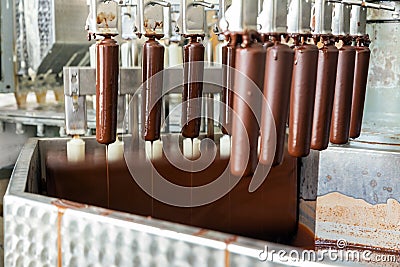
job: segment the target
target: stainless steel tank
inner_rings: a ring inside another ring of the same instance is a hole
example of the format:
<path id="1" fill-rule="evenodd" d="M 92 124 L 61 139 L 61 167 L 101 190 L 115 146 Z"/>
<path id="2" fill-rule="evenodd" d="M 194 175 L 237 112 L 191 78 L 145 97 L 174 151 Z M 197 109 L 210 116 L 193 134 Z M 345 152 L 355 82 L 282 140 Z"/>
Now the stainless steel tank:
<path id="1" fill-rule="evenodd" d="M 5 266 L 155 266 L 293 266 L 324 266 L 333 264 L 327 257 L 322 262 L 292 261 L 287 258 L 272 257 L 274 251 L 284 250 L 288 253 L 295 248 L 261 241 L 220 233 L 115 211 L 85 204 L 61 200 L 39 194 L 45 185 L 44 160 L 49 151 L 59 151 L 60 147 L 66 146 L 67 139 L 30 139 L 23 149 L 14 170 L 4 201 L 5 245 Z M 98 146 L 94 138 L 85 139 L 87 147 Z M 268 256 L 262 253 L 268 247 Z M 333 265 L 351 265 L 340 262 Z M 297 248 L 298 253 L 302 253 L 301 249 Z M 355 262 L 351 266 L 359 266 Z"/>

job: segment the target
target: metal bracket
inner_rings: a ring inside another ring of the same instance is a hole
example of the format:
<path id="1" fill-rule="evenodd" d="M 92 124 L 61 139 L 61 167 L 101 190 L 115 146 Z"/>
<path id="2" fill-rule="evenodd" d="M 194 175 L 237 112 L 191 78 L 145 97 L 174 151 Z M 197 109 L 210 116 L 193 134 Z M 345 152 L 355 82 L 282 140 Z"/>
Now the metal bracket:
<path id="1" fill-rule="evenodd" d="M 80 77 L 78 68 L 72 68 L 70 69 L 69 70 L 68 75 L 64 76 L 64 84 L 68 84 L 68 91 L 65 95 L 73 96 L 74 95 L 80 95 L 80 91 L 79 80 Z"/>
<path id="2" fill-rule="evenodd" d="M 65 111 L 66 133 L 69 135 L 84 135 L 87 130 L 87 125 L 86 102 L 86 96 L 78 96 L 65 96 Z"/>
<path id="3" fill-rule="evenodd" d="M 178 24 L 182 34 L 188 35 L 193 34 L 205 34 L 207 30 L 205 8 L 209 8 L 210 9 L 214 8 L 214 4 L 209 2 L 193 0 L 181 0 L 180 11 L 180 16 L 178 20 Z"/>
<path id="4" fill-rule="evenodd" d="M 238 32 L 249 30 L 258 30 L 257 17 L 259 13 L 258 10 L 258 1 L 240 0 L 232 0 L 232 4 L 225 13 L 228 24 L 229 31 Z"/>
<path id="5" fill-rule="evenodd" d="M 344 35 L 349 33 L 352 35 L 364 35 L 366 32 L 367 8 L 387 10 L 390 11 L 395 11 L 395 6 L 390 6 L 384 5 L 371 3 L 363 1 L 351 0 L 329 0 L 329 2 L 335 3 L 335 8 L 333 17 L 332 30 L 333 33 L 339 35 Z"/>
<path id="6" fill-rule="evenodd" d="M 4 133 L 5 131 L 5 125 L 4 121 L 0 121 L 0 133 Z"/>
<path id="7" fill-rule="evenodd" d="M 118 35 L 118 3 L 114 1 L 96 0 L 88 0 L 89 5 L 90 7 L 90 11 L 87 20 L 86 24 L 86 28 L 90 34 L 103 35 Z"/>
<path id="8" fill-rule="evenodd" d="M 311 11 L 312 7 L 311 5 L 311 1 L 307 0 L 289 0 L 288 9 L 287 23 L 288 27 L 288 32 L 293 33 L 306 34 L 311 33 L 310 20 L 311 22 Z"/>
<path id="9" fill-rule="evenodd" d="M 348 5 L 359 6 L 368 8 L 385 10 L 390 11 L 394 11 L 397 9 L 393 6 L 384 5 L 380 4 L 376 4 L 364 1 L 354 0 L 329 0 L 329 2 L 346 4 Z"/>
<path id="10" fill-rule="evenodd" d="M 96 73 L 94 68 L 82 67 L 64 67 L 64 94 L 67 96 L 72 96 L 76 95 L 78 96 L 95 94 L 95 90 L 88 90 L 88 85 L 90 88 L 90 85 L 95 88 L 96 80 Z"/>
<path id="11" fill-rule="evenodd" d="M 164 9 L 169 9 L 165 12 L 171 13 L 170 11 L 171 3 L 161 0 L 138 0 L 138 21 L 139 29 L 138 29 L 141 34 L 151 33 L 158 34 L 164 34 L 164 23 L 166 22 L 164 18 Z"/>
<path id="12" fill-rule="evenodd" d="M 367 11 L 367 8 L 360 6 L 358 6 L 354 5 L 353 7 L 352 5 L 350 24 L 350 34 L 354 36 L 361 36 L 366 34 Z"/>
<path id="13" fill-rule="evenodd" d="M 332 17 L 332 33 L 335 35 L 345 35 L 350 33 L 350 25 L 351 9 L 351 5 L 343 3 L 335 3 L 334 5 L 334 9 Z"/>
<path id="14" fill-rule="evenodd" d="M 122 6 L 121 9 L 121 36 L 123 39 L 130 40 L 136 38 L 136 36 L 135 32 L 137 32 L 136 21 L 138 9 L 137 6 L 130 5 L 128 6 Z"/>
<path id="15" fill-rule="evenodd" d="M 16 82 L 17 80 L 15 75 L 14 48 L 14 25 L 15 21 L 14 14 L 14 2 L 2 0 L 0 2 L 1 19 L 0 28 L 1 37 L 0 44 L 1 53 L 0 60 L 1 67 L 0 65 L 0 93 L 13 93 L 16 89 Z"/>
<path id="16" fill-rule="evenodd" d="M 18 135 L 22 135 L 26 132 L 25 131 L 24 127 L 22 123 L 16 123 L 16 134 Z"/>
<path id="17" fill-rule="evenodd" d="M 283 33 L 287 31 L 287 0 L 264 0 L 262 11 L 258 17 L 258 23 L 260 26 L 260 33 Z"/>
<path id="18" fill-rule="evenodd" d="M 137 5 L 137 0 L 113 0 L 120 6 L 133 6 Z"/>
<path id="19" fill-rule="evenodd" d="M 314 32 L 317 34 L 328 34 L 332 32 L 332 21 L 333 9 L 333 5 L 334 4 L 329 1 L 325 0 L 315 0 L 315 4 L 313 10 L 314 10 L 315 18 L 315 25 Z"/>

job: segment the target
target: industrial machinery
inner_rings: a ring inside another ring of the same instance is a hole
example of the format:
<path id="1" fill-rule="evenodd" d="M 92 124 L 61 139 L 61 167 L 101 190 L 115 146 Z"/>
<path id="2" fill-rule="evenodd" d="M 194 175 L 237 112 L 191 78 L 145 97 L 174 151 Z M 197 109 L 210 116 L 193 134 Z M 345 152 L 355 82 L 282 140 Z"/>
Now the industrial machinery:
<path id="1" fill-rule="evenodd" d="M 4 201 L 5 266 L 277 266 L 346 265 L 355 266 L 375 263 L 395 267 L 400 261 L 400 197 L 398 101 L 400 51 L 396 46 L 399 30 L 400 4 L 396 1 L 320 0 L 139 0 L 11 1 L 1 1 L 1 92 L 15 93 L 16 105 L 1 109 L 0 121 L 17 124 L 20 130 L 27 125 L 35 125 L 39 138 L 49 134 L 49 127 L 59 126 L 59 137 L 30 139 L 23 148 L 14 170 Z M 53 90 L 57 103 L 45 103 L 42 96 Z M 35 93 L 38 102 L 33 105 L 25 100 L 30 91 Z M 17 27 L 14 34 L 3 24 L 7 18 Z M 331 250 L 341 253 L 338 259 L 323 254 Z M 289 255 L 274 255 L 280 250 Z"/>

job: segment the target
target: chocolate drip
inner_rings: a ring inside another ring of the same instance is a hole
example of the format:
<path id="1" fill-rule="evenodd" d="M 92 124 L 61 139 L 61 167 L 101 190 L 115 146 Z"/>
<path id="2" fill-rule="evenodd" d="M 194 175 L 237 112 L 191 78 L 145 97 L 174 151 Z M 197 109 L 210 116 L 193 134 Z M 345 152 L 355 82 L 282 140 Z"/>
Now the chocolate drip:
<path id="1" fill-rule="evenodd" d="M 164 69 L 164 52 L 165 50 L 163 46 L 154 39 L 156 38 L 150 36 L 149 40 L 145 42 L 143 49 L 142 82 L 143 80 L 142 102 L 142 120 L 143 124 L 142 129 L 142 135 L 145 141 L 154 141 L 160 138 L 161 117 L 162 101 L 163 75 L 162 73 L 156 74 L 160 72 Z"/>
<path id="2" fill-rule="evenodd" d="M 109 144 L 115 142 L 117 129 L 117 111 L 118 91 L 119 83 L 118 85 L 119 71 L 119 44 L 109 36 L 106 36 L 105 39 L 100 42 L 96 45 L 97 53 L 96 82 L 96 138 L 99 143 L 108 145 Z"/>
<path id="3" fill-rule="evenodd" d="M 295 54 L 294 65 L 292 80 L 290 105 L 289 128 L 289 141 L 288 146 L 289 154 L 296 157 L 303 157 L 308 155 L 310 151 L 313 115 L 314 109 L 315 94 L 317 70 L 318 54 L 318 46 L 305 44 L 294 47 Z"/>
<path id="4" fill-rule="evenodd" d="M 353 88 L 353 97 L 351 113 L 350 138 L 358 138 L 361 133 L 363 114 L 367 83 L 368 77 L 368 73 L 370 57 L 370 48 L 363 46 L 356 46 L 355 68 Z"/>
<path id="5" fill-rule="evenodd" d="M 260 43 L 250 43 L 245 47 L 236 48 L 236 57 L 235 68 L 244 75 L 235 75 L 234 82 L 234 92 L 235 92 L 233 104 L 235 115 L 232 119 L 232 142 L 231 173 L 234 175 L 241 175 L 246 176 L 252 174 L 257 166 L 258 160 L 257 150 L 258 146 L 258 139 L 260 127 L 257 120 L 258 115 L 253 112 L 260 112 L 261 108 L 261 100 L 258 94 L 250 90 L 255 88 L 251 79 L 259 88 L 263 88 L 264 80 L 264 70 L 266 55 L 266 50 Z M 244 40 L 249 36 L 243 36 Z M 249 144 L 249 148 L 246 146 Z"/>
<path id="6" fill-rule="evenodd" d="M 261 131 L 261 141 L 260 162 L 264 164 L 270 163 L 272 159 L 268 157 L 269 153 L 272 149 L 269 144 L 271 131 L 276 127 L 276 142 L 275 155 L 273 161 L 273 166 L 279 165 L 283 162 L 286 131 L 286 126 L 289 110 L 289 104 L 294 55 L 293 50 L 286 45 L 281 44 L 278 42 L 267 50 L 264 86 L 264 95 L 272 112 L 273 121 L 268 111 L 268 107 L 265 102 L 262 108 Z"/>
<path id="7" fill-rule="evenodd" d="M 330 142 L 337 144 L 346 144 L 349 138 L 350 122 L 353 88 L 355 60 L 355 48 L 347 45 L 339 48 L 338 64 L 336 81 L 334 102 L 333 106 L 331 127 L 330 130 Z"/>
<path id="8" fill-rule="evenodd" d="M 202 105 L 201 100 L 203 88 L 203 82 L 197 82 L 203 80 L 204 74 L 204 58 L 205 46 L 197 41 L 197 36 L 192 36 L 189 44 L 184 47 L 184 87 L 182 101 L 182 135 L 187 138 L 195 138 L 199 136 L 201 123 L 201 107 Z"/>
<path id="9" fill-rule="evenodd" d="M 223 103 L 220 114 L 221 118 L 221 122 L 223 126 L 221 131 L 225 134 L 231 134 L 232 122 L 232 116 L 231 112 L 233 108 L 233 92 L 234 72 L 233 68 L 235 67 L 235 53 L 237 41 L 237 38 L 234 34 L 229 40 L 228 44 L 222 48 L 222 53 L 223 75 L 223 88 L 221 98 L 221 102 Z"/>
<path id="10" fill-rule="evenodd" d="M 316 89 L 313 123 L 311 143 L 311 148 L 315 150 L 324 150 L 328 147 L 333 103 L 334 99 L 338 56 L 338 49 L 333 45 L 326 45 L 319 49 Z"/>

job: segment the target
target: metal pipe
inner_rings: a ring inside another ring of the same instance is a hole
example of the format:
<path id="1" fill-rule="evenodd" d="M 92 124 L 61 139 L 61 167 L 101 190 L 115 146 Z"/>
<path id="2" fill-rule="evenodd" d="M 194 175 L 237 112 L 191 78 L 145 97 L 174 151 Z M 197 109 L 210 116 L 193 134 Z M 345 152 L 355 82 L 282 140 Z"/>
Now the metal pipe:
<path id="1" fill-rule="evenodd" d="M 148 1 L 148 5 L 159 5 L 163 7 L 171 7 L 171 4 L 168 2 L 166 2 L 162 0 L 153 0 L 149 2 Z"/>
<path id="2" fill-rule="evenodd" d="M 201 6 L 212 9 L 213 7 L 214 9 L 214 4 L 202 1 L 195 1 L 189 5 L 190 7 L 190 5 L 193 6 Z"/>
<path id="3" fill-rule="evenodd" d="M 328 2 L 336 3 L 340 3 L 350 5 L 355 5 L 369 8 L 385 10 L 390 11 L 394 11 L 396 10 L 394 6 L 383 5 L 381 4 L 376 4 L 368 2 L 363 1 L 347 0 L 329 0 Z"/>

